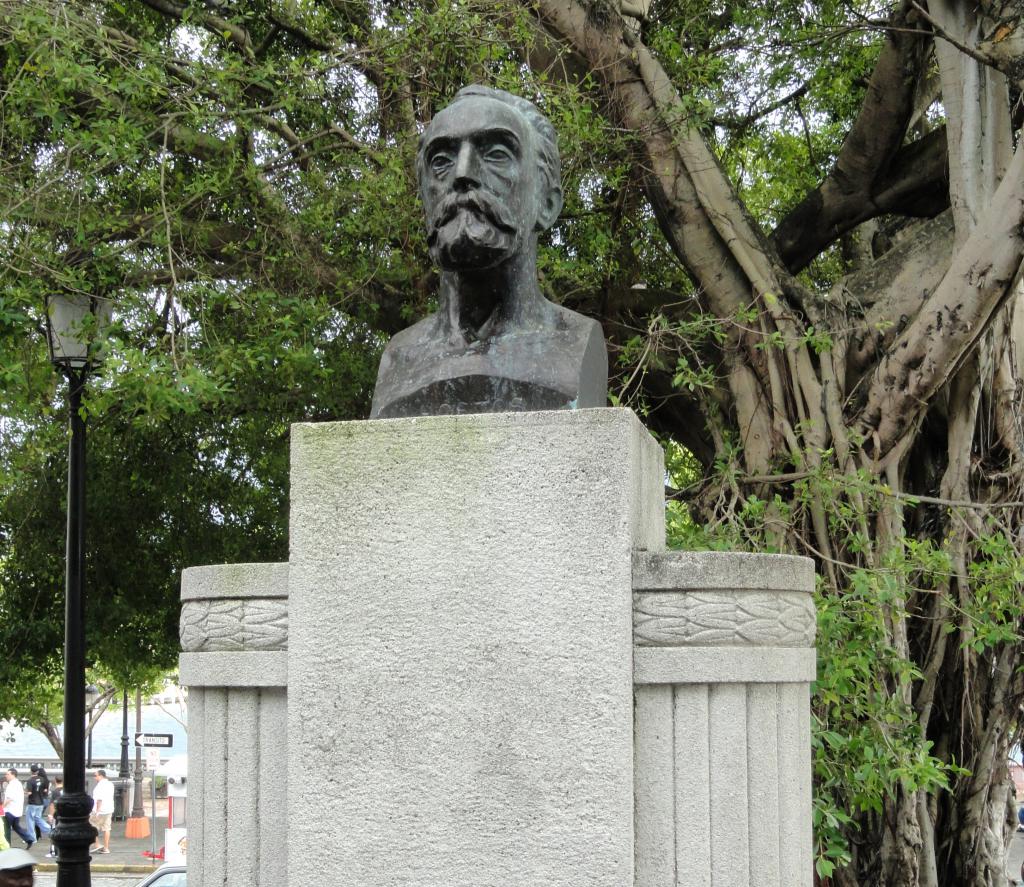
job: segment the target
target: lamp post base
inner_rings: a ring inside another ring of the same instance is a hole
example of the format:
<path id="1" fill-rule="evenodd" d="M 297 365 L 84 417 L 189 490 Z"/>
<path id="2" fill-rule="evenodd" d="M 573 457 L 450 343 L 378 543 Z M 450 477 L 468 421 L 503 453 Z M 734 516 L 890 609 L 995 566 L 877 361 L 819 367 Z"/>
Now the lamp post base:
<path id="1" fill-rule="evenodd" d="M 56 803 L 56 823 L 51 838 L 57 850 L 57 887 L 89 887 L 91 882 L 89 849 L 96 840 L 97 830 L 89 823 L 89 814 L 92 810 L 93 799 L 83 791 L 64 794 Z"/>

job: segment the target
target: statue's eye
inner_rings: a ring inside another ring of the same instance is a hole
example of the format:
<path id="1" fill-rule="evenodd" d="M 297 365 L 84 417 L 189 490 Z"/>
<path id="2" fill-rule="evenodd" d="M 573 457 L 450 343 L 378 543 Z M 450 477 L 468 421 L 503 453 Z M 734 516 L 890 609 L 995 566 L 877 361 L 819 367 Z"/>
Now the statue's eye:
<path id="1" fill-rule="evenodd" d="M 514 159 L 513 155 L 507 148 L 500 144 L 493 145 L 487 148 L 484 154 L 484 159 L 489 162 L 494 163 L 503 163 Z"/>
<path id="2" fill-rule="evenodd" d="M 429 165 L 432 171 L 436 175 L 443 175 L 452 165 L 453 161 L 450 156 L 443 152 L 437 152 L 430 158 Z"/>

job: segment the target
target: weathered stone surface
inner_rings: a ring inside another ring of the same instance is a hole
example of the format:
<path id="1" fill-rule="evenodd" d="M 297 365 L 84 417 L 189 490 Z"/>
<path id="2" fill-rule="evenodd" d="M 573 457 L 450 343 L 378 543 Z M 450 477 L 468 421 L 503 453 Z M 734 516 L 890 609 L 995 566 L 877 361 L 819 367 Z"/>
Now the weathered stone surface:
<path id="1" fill-rule="evenodd" d="M 813 592 L 815 576 L 813 561 L 808 558 L 791 555 L 708 551 L 696 552 L 665 551 L 661 552 L 638 552 L 633 558 L 633 585 L 635 591 L 678 590 L 694 591 L 709 590 L 764 590 Z"/>
<path id="2" fill-rule="evenodd" d="M 295 426 L 293 430 L 289 658 L 289 781 L 294 785 L 315 771 L 330 790 L 317 792 L 317 841 L 332 851 L 289 860 L 289 884 L 344 884 L 353 887 L 506 887 L 623 887 L 633 882 L 633 790 L 631 550 L 663 545 L 662 453 L 631 412 L 606 410 L 487 415 Z M 289 808 L 289 841 L 308 836 L 308 799 L 292 797 Z"/>
<path id="3" fill-rule="evenodd" d="M 183 626 L 182 683 L 191 686 L 190 878 L 231 887 L 317 883 L 395 887 L 596 885 L 600 887 L 711 887 L 718 882 L 776 887 L 810 887 L 812 870 L 809 687 L 815 673 L 812 563 L 774 555 L 664 552 L 661 453 L 629 411 L 589 411 L 414 419 L 295 427 L 291 565 L 243 565 L 189 569 L 183 579 Z M 288 860 L 287 844 L 309 839 L 309 798 L 287 795 L 286 784 L 302 785 L 312 769 L 323 777 L 315 832 L 331 854 Z M 297 614 L 288 639 L 287 607 Z"/>
<path id="4" fill-rule="evenodd" d="M 636 647 L 634 651 L 634 680 L 637 685 L 665 683 L 671 684 L 690 683 L 722 684 L 727 683 L 810 683 L 816 677 L 816 654 L 813 648 L 676 647 Z"/>
<path id="5" fill-rule="evenodd" d="M 286 651 L 250 651 L 246 652 L 210 652 L 190 653 L 184 652 L 179 655 L 179 678 L 183 686 L 196 687 L 283 687 L 287 686 L 288 664 Z"/>
<path id="6" fill-rule="evenodd" d="M 179 681 L 189 688 L 188 858 L 190 884 L 230 887 L 281 887 L 286 884 L 287 846 L 281 839 L 280 812 L 286 805 L 288 788 L 282 774 L 287 758 L 286 705 L 288 564 L 238 564 L 186 568 L 182 577 L 181 654 L 179 658 Z"/>
<path id="7" fill-rule="evenodd" d="M 288 563 L 240 563 L 191 567 L 182 571 L 181 597 L 182 601 L 216 599 L 266 598 L 283 599 L 288 598 Z"/>
<path id="8" fill-rule="evenodd" d="M 281 817 L 273 812 L 286 806 L 289 787 L 281 772 L 287 758 L 286 709 L 286 688 L 255 685 L 247 686 L 191 686 L 189 698 L 188 848 L 189 883 L 204 887 L 215 884 L 224 887 L 285 887 L 289 845 L 282 838 Z M 191 654 L 192 660 L 226 655 L 280 656 L 284 654 Z"/>

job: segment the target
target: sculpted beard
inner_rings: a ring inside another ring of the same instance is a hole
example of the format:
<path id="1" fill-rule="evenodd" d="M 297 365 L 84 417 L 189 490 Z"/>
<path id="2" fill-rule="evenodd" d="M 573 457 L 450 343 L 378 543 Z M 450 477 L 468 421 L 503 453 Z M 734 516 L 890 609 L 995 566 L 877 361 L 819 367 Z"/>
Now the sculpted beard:
<path id="1" fill-rule="evenodd" d="M 440 203 L 430 221 L 427 241 L 432 259 L 445 270 L 492 267 L 515 254 L 520 246 L 515 220 L 504 205 L 484 192 L 447 195 Z"/>

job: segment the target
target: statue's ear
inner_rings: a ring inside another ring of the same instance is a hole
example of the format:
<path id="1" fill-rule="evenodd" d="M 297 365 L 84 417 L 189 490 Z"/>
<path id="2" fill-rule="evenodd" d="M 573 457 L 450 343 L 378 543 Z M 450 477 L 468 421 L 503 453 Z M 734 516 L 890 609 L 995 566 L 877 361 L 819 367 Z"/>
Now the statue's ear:
<path id="1" fill-rule="evenodd" d="M 561 188 L 556 186 L 542 188 L 536 226 L 537 232 L 546 231 L 551 227 L 557 219 L 563 207 L 563 194 Z"/>

